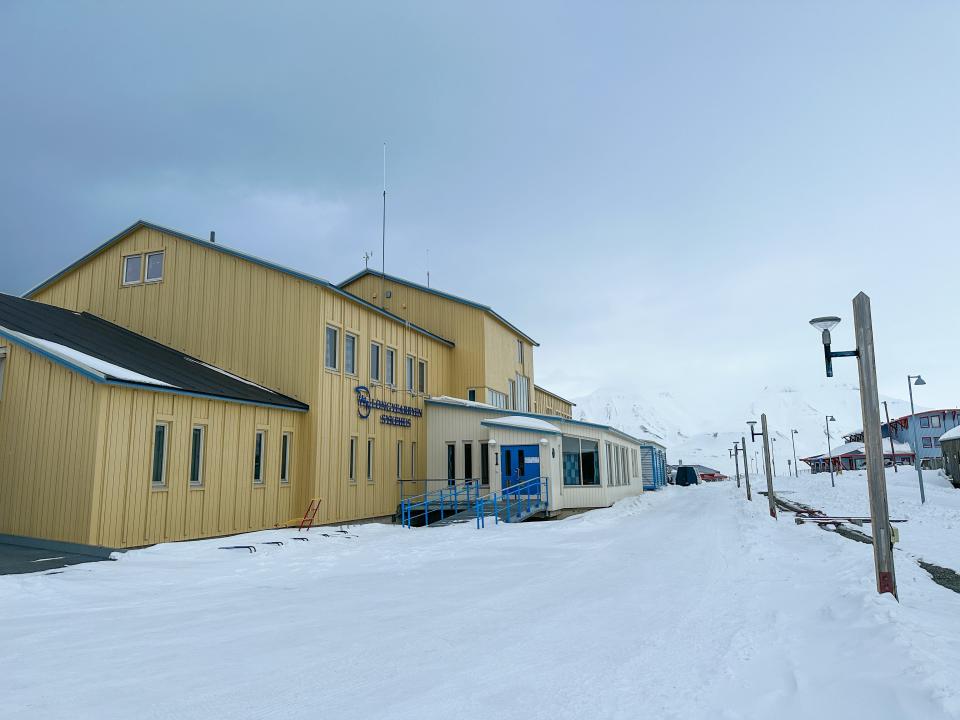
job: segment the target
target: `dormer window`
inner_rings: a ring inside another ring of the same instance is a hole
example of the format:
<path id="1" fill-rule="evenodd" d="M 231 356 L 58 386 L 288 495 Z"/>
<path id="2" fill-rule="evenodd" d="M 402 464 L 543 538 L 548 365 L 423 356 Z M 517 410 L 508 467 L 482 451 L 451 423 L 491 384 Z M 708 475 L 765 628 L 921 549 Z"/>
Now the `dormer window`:
<path id="1" fill-rule="evenodd" d="M 163 278 L 164 266 L 164 251 L 147 253 L 146 258 L 146 269 L 144 283 L 160 282 Z"/>
<path id="2" fill-rule="evenodd" d="M 127 286 L 160 282 L 163 278 L 164 270 L 164 250 L 142 254 L 124 256 L 122 263 L 122 285 Z"/>
<path id="3" fill-rule="evenodd" d="M 123 258 L 123 285 L 130 285 L 139 284 L 142 280 L 142 255 L 131 255 Z"/>

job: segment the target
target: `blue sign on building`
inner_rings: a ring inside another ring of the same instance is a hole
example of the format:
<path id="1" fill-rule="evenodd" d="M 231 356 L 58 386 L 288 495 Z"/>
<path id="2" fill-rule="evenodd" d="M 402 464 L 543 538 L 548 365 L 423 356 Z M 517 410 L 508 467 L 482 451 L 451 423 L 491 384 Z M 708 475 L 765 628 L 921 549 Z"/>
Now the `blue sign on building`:
<path id="1" fill-rule="evenodd" d="M 369 389 L 365 386 L 358 386 L 355 390 L 358 406 L 358 414 L 360 418 L 367 419 L 370 415 L 372 410 L 384 410 L 379 419 L 381 424 L 407 427 L 411 426 L 411 417 L 421 417 L 423 412 L 420 408 L 392 403 L 372 398 Z"/>

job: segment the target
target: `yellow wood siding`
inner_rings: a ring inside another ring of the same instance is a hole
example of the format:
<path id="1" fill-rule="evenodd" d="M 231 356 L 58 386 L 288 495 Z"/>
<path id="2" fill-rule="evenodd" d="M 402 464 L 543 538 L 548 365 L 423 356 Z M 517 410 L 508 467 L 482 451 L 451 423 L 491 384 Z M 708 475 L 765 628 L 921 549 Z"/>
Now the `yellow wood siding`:
<path id="1" fill-rule="evenodd" d="M 558 396 L 538 386 L 534 388 L 534 412 L 550 415 L 557 415 L 568 419 L 572 419 L 573 405 L 569 402 Z"/>
<path id="2" fill-rule="evenodd" d="M 100 439 L 105 449 L 95 488 L 98 503 L 91 525 L 90 543 L 110 547 L 130 547 L 161 542 L 223 535 L 274 527 L 303 512 L 292 499 L 298 487 L 306 482 L 294 457 L 287 486 L 280 483 L 281 434 L 291 431 L 294 450 L 304 435 L 302 413 L 171 394 L 104 386 L 107 397 L 105 436 Z M 161 490 L 152 486 L 154 431 L 156 422 L 168 422 L 166 484 Z M 195 425 L 205 426 L 202 486 L 189 486 L 191 456 L 192 431 Z M 266 431 L 263 461 L 264 483 L 256 486 L 253 481 L 255 431 Z"/>
<path id="3" fill-rule="evenodd" d="M 387 281 L 385 286 L 393 295 L 384 304 L 385 309 L 454 343 L 451 354 L 449 384 L 445 386 L 435 386 L 431 394 L 438 395 L 445 394 L 466 399 L 468 388 L 484 387 L 486 381 L 483 348 L 484 311 L 404 285 Z M 367 275 L 360 278 L 346 289 L 353 294 L 380 307 L 381 277 Z"/>
<path id="4" fill-rule="evenodd" d="M 508 380 L 515 380 L 518 374 L 527 377 L 527 410 L 532 412 L 534 397 L 534 371 L 532 346 L 496 320 L 484 315 L 484 338 L 483 351 L 485 356 L 486 386 L 509 395 Z M 519 361 L 517 346 L 518 341 L 523 344 L 523 362 Z"/>
<path id="5" fill-rule="evenodd" d="M 423 396 L 403 391 L 403 359 L 408 353 L 428 363 L 428 393 L 444 392 L 449 387 L 450 347 L 322 286 L 217 250 L 142 226 L 35 295 L 32 299 L 76 310 L 84 310 L 309 404 L 311 410 L 302 418 L 294 447 L 294 462 L 303 481 L 292 484 L 291 515 L 301 515 L 312 497 L 322 497 L 318 522 L 338 522 L 393 514 L 400 497 L 395 468 L 396 440 L 403 439 L 407 466 L 410 442 L 426 447 L 425 420 L 413 418 L 409 429 L 378 424 L 379 412 L 364 420 L 359 420 L 354 387 L 369 384 L 369 349 L 371 338 L 397 350 L 398 389 L 370 388 L 376 398 L 422 408 Z M 123 256 L 159 250 L 165 252 L 164 277 L 160 283 L 123 287 L 120 282 Z M 252 457 L 253 430 L 246 413 L 228 404 L 221 421 L 224 432 L 249 435 L 248 448 L 240 444 L 238 458 L 225 439 L 223 463 L 239 472 Z M 161 506 L 189 515 L 200 511 L 178 498 L 153 502 L 143 524 L 131 526 L 132 534 L 143 532 L 151 541 L 176 537 L 161 521 Z M 354 485 L 347 481 L 347 458 L 350 434 L 358 436 L 358 461 L 365 459 L 366 437 L 376 437 L 376 476 L 370 484 L 363 477 Z M 271 512 L 269 505 L 252 496 L 220 498 L 235 515 L 237 530 L 245 529 L 245 518 Z M 323 368 L 324 332 L 328 323 L 340 329 L 340 368 L 335 373 Z M 357 374 L 354 378 L 343 373 L 344 330 L 357 336 Z M 125 413 L 137 411 L 133 400 L 110 399 L 108 426 Z M 418 456 L 418 476 L 426 472 L 425 452 Z M 207 442 L 221 442 L 211 430 Z M 120 473 L 123 466 L 114 463 L 112 472 Z M 270 442 L 279 441 L 271 430 Z"/>
<path id="6" fill-rule="evenodd" d="M 8 347 L 3 394 L 0 404 L 0 533 L 45 538 L 66 542 L 89 543 L 89 536 L 99 408 L 94 383 L 12 342 Z"/>
<path id="7" fill-rule="evenodd" d="M 508 379 L 514 379 L 518 373 L 528 377 L 528 408 L 533 410 L 533 388 L 534 382 L 533 349 L 530 343 L 483 310 L 420 289 L 387 280 L 381 287 L 381 277 L 374 275 L 363 275 L 346 288 L 352 293 L 379 306 L 381 293 L 388 289 L 393 296 L 385 301 L 386 309 L 430 331 L 454 342 L 456 346 L 451 355 L 450 386 L 442 394 L 466 399 L 468 389 L 477 389 L 477 401 L 488 401 L 484 389 L 489 388 L 508 395 Z M 518 363 L 517 341 L 524 345 L 524 363 Z"/>

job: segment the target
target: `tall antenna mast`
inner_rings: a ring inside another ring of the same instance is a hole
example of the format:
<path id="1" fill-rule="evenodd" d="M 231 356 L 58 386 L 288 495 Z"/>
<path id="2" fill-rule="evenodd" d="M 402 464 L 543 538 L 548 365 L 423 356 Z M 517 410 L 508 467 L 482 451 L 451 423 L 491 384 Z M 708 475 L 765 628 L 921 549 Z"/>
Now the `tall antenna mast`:
<path id="1" fill-rule="evenodd" d="M 426 263 L 427 267 L 426 270 L 427 284 L 427 288 L 430 288 L 430 268 L 429 261 L 430 251 L 428 247 L 426 250 L 426 258 L 427 262 Z"/>
<path id="2" fill-rule="evenodd" d="M 385 309 L 385 235 L 386 213 L 386 141 L 383 144 L 383 195 L 382 218 L 382 244 L 381 261 L 382 265 L 381 284 L 381 307 Z"/>

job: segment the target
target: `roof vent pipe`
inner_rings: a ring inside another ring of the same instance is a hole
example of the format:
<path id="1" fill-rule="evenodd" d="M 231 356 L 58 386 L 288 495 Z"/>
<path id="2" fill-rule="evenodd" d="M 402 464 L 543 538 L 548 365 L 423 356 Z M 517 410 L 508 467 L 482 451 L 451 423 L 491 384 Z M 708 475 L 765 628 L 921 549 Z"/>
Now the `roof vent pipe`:
<path id="1" fill-rule="evenodd" d="M 215 243 L 215 231 L 210 230 L 209 239 L 210 243 Z"/>

